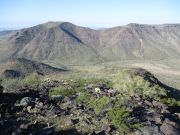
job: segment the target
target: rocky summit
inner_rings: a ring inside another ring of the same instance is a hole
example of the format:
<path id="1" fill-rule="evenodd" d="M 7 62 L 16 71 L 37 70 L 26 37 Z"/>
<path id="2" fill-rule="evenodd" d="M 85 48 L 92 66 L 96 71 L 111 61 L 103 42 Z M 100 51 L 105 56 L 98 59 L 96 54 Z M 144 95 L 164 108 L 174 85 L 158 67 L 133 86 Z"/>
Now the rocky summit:
<path id="1" fill-rule="evenodd" d="M 100 79 L 88 79 L 65 80 L 41 79 L 37 84 L 37 80 L 28 85 L 21 84 L 21 87 L 15 87 L 9 92 L 10 86 L 5 84 L 6 81 L 2 80 L 2 83 L 0 87 L 0 134 L 5 135 L 119 135 L 123 134 L 146 135 L 180 135 L 180 113 L 179 102 L 173 96 L 171 89 L 166 87 L 156 78 L 150 73 L 142 69 L 134 70 L 123 72 L 114 79 L 110 80 Z M 127 86 L 125 81 L 127 76 L 129 81 Z M 25 78 L 20 81 L 23 82 L 27 81 L 29 79 Z M 119 78 L 123 77 L 123 81 Z M 135 84 L 138 80 L 138 84 Z"/>

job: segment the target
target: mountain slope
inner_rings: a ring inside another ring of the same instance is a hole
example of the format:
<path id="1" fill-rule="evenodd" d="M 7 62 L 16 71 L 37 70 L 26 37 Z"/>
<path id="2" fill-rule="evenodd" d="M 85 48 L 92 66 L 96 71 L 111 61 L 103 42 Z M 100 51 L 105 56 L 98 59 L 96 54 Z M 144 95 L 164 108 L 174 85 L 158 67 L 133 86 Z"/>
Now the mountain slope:
<path id="1" fill-rule="evenodd" d="M 18 58 L 16 59 L 11 59 L 6 62 L 5 63 L 1 65 L 1 69 L 4 70 L 0 72 L 2 72 L 2 76 L 6 77 L 23 76 L 21 77 L 28 75 L 32 73 L 36 73 L 42 75 L 50 74 L 52 73 L 56 73 L 66 71 L 68 71 L 62 68 L 56 68 L 43 63 L 41 63 L 34 61 L 29 60 L 22 58 Z"/>
<path id="2" fill-rule="evenodd" d="M 178 57 L 180 56 L 180 43 L 179 45 L 180 37 L 180 25 L 148 25 L 132 24 L 128 24 L 128 25 L 121 27 L 117 27 L 101 31 L 101 45 L 103 45 L 101 53 L 103 55 L 108 55 L 106 54 L 112 55 L 112 59 L 116 58 L 119 59 L 157 59 L 161 58 Z"/>
<path id="3" fill-rule="evenodd" d="M 67 23 L 53 23 L 49 22 L 49 23 L 39 25 L 31 28 L 23 29 L 19 31 L 12 34 L 8 39 L 1 42 L 1 48 L 5 43 L 8 47 L 9 48 L 5 51 L 8 51 L 8 57 L 21 57 L 36 60 L 53 60 L 61 61 L 65 62 L 68 61 L 68 63 L 73 63 L 89 61 L 93 61 L 93 58 L 98 58 L 98 56 L 95 50 L 86 44 L 82 42 L 79 36 L 83 36 L 84 34 L 88 35 L 88 27 L 87 29 L 75 26 L 73 24 Z"/>
<path id="4" fill-rule="evenodd" d="M 47 23 L 41 24 L 33 27 L 11 32 L 8 37 L 0 40 L 0 49 L 1 58 L 5 58 L 14 57 L 12 58 L 21 57 L 41 61 L 51 61 L 60 62 L 64 64 L 70 64 L 95 63 L 105 61 L 115 61 L 123 59 L 151 59 L 174 58 L 180 58 L 180 24 L 154 25 L 130 24 L 124 26 L 117 27 L 101 30 L 95 30 L 88 28 L 77 26 L 73 24 L 66 22 L 49 22 Z"/>

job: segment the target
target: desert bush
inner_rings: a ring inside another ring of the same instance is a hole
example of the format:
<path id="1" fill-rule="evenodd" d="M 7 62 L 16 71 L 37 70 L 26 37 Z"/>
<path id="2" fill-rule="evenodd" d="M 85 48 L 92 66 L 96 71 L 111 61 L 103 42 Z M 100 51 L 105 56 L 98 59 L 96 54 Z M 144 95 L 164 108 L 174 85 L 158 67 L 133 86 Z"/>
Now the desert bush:
<path id="1" fill-rule="evenodd" d="M 76 102 L 79 103 L 86 104 L 86 106 L 89 102 L 91 98 L 91 95 L 85 92 L 81 93 L 80 94 L 76 99 Z"/>
<path id="2" fill-rule="evenodd" d="M 129 100 L 130 101 L 132 102 L 129 96 L 123 95 L 117 95 L 115 100 L 112 101 L 112 106 L 118 108 L 116 107 L 121 107 L 127 105 Z"/>
<path id="3" fill-rule="evenodd" d="M 139 94 L 137 95 L 147 96 L 151 97 L 156 98 L 160 96 L 166 96 L 166 90 L 162 88 L 157 85 L 151 86 L 149 82 L 145 80 L 142 77 L 138 76 L 133 76 L 124 71 L 120 71 L 116 77 L 112 80 L 114 88 L 120 89 L 122 93 L 129 95 L 134 95 Z"/>
<path id="4" fill-rule="evenodd" d="M 108 111 L 107 115 L 109 119 L 116 128 L 122 127 L 121 128 L 122 130 L 127 133 L 128 132 L 130 131 L 129 127 L 130 127 L 127 121 L 127 119 L 129 115 L 129 111 L 128 111 L 123 107 L 117 107 L 119 108 L 114 108 L 109 111 Z"/>
<path id="5" fill-rule="evenodd" d="M 177 99 L 171 98 L 160 98 L 159 100 L 160 102 L 169 106 L 180 106 L 180 101 L 175 100 Z"/>
<path id="6" fill-rule="evenodd" d="M 99 114 L 103 108 L 107 105 L 108 105 L 108 104 L 110 101 L 109 97 L 104 96 L 98 99 L 96 99 L 93 97 L 90 98 L 88 105 L 89 108 L 93 108 L 95 110 L 96 114 Z"/>
<path id="7" fill-rule="evenodd" d="M 39 85 L 40 81 L 40 77 L 36 74 L 35 73 L 31 74 L 28 76 L 22 79 L 23 78 L 9 79 L 3 79 L 2 82 L 3 87 L 8 90 L 21 89 L 19 88 L 28 87 L 35 88 Z"/>
<path id="8" fill-rule="evenodd" d="M 2 82 L 2 86 L 7 90 L 11 90 L 9 91 L 14 90 L 21 88 L 22 88 L 22 80 L 20 79 L 3 79 Z"/>
<path id="9" fill-rule="evenodd" d="M 41 81 L 39 75 L 35 73 L 33 73 L 29 75 L 22 80 L 24 86 L 28 87 L 35 88 L 39 85 Z"/>
<path id="10" fill-rule="evenodd" d="M 95 110 L 96 114 L 99 114 L 104 107 L 110 102 L 110 98 L 105 96 L 101 97 L 102 98 L 97 98 L 93 96 L 94 95 L 88 93 L 87 91 L 83 91 L 82 93 L 82 90 L 79 96 L 77 96 L 76 101 L 77 103 L 81 103 L 86 105 L 87 108 L 93 108 Z M 86 86 L 88 84 L 98 85 L 96 84 L 99 83 L 99 80 L 86 80 L 85 82 Z"/>
<path id="11" fill-rule="evenodd" d="M 52 95 L 56 95 L 69 96 L 73 95 L 77 92 L 73 89 L 70 89 L 63 86 L 58 86 L 60 87 L 56 87 L 50 90 L 49 93 L 50 97 Z"/>

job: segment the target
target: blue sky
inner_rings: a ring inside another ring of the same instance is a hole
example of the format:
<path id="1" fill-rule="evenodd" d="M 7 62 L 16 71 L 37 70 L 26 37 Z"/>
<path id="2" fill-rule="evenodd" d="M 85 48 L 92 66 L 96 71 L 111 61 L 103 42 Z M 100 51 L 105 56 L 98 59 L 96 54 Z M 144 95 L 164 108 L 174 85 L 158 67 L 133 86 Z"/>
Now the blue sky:
<path id="1" fill-rule="evenodd" d="M 50 21 L 68 21 L 79 25 L 91 27 L 110 27 L 120 25 L 124 25 L 130 23 L 141 23 L 151 24 L 174 23 L 180 23 L 180 0 L 0 0 L 0 29 L 17 28 L 28 27 L 34 25 Z"/>

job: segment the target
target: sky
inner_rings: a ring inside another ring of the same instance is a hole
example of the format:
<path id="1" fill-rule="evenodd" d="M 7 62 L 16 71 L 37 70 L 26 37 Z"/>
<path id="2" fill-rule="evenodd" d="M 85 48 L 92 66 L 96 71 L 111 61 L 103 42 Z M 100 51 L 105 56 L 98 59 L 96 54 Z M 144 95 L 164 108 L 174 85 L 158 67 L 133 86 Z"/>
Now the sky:
<path id="1" fill-rule="evenodd" d="M 89 27 L 100 27 L 102 28 L 107 27 L 111 27 L 121 25 L 125 25 L 129 23 L 153 24 L 176 23 L 180 23 L 180 0 L 0 0 L 0 29 L 13 29 L 27 27 L 50 21 L 64 21 L 71 22 L 78 25 Z"/>

